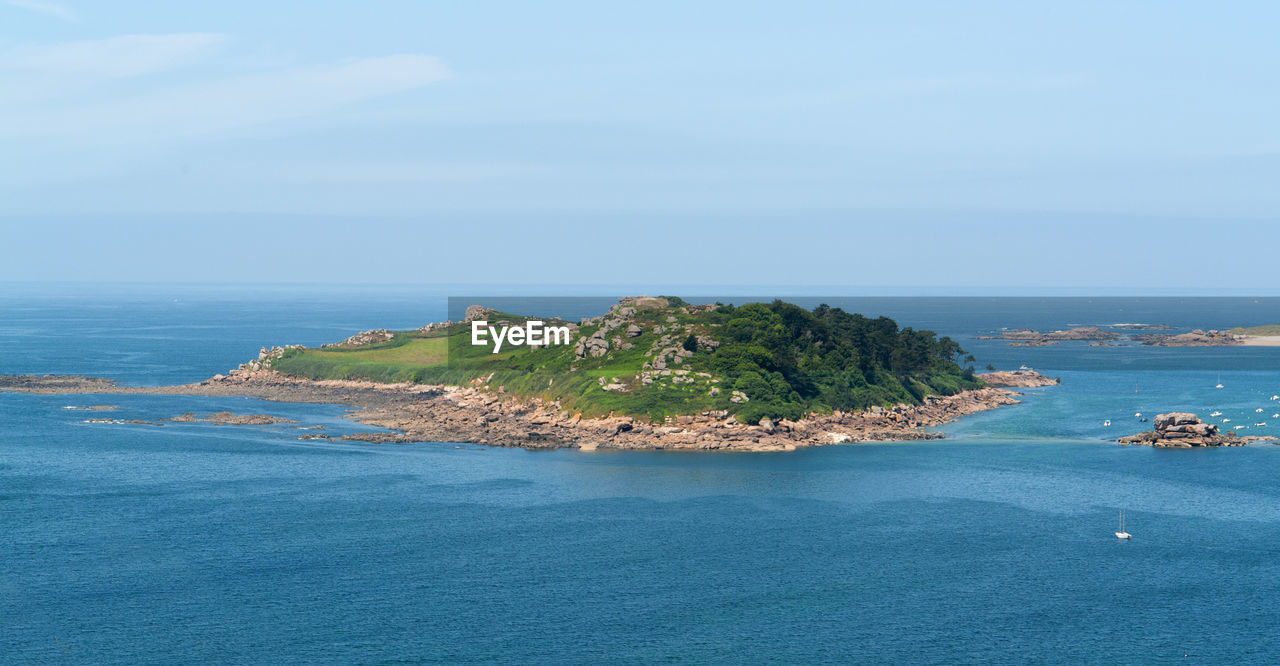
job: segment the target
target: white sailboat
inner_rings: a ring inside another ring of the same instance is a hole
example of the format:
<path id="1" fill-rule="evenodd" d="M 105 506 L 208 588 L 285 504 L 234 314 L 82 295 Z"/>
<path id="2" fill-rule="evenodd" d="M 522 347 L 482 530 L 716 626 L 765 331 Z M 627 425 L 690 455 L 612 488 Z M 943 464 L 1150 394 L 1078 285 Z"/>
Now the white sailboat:
<path id="1" fill-rule="evenodd" d="M 1225 387 L 1224 386 L 1221 382 L 1221 378 L 1219 373 L 1218 378 L 1218 382 L 1215 387 L 1217 389 L 1222 389 Z"/>
<path id="2" fill-rule="evenodd" d="M 1115 532 L 1115 536 L 1119 539 L 1126 540 L 1131 539 L 1131 535 L 1125 531 L 1124 522 L 1124 511 L 1120 509 L 1119 518 L 1119 531 Z"/>

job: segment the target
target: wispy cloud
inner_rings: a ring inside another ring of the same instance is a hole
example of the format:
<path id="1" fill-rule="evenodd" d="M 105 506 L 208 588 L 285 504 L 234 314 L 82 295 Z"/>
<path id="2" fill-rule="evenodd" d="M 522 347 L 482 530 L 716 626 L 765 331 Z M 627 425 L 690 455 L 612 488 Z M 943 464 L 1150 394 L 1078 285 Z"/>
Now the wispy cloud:
<path id="1" fill-rule="evenodd" d="M 0 103 L 0 133 L 26 137 L 108 137 L 145 136 L 151 141 L 191 136 L 317 114 L 347 104 L 417 88 L 448 78 L 452 72 L 435 57 L 416 54 L 352 59 L 332 64 L 287 68 L 158 88 L 95 102 L 42 104 L 13 109 L 8 114 Z M 119 63 L 107 72 L 144 71 L 144 66 L 123 67 Z"/>
<path id="2" fill-rule="evenodd" d="M 17 48 L 0 58 L 0 70 L 28 72 L 44 76 L 79 76 L 112 79 L 132 77 L 179 68 L 200 60 L 226 41 L 225 35 L 207 33 L 182 33 L 154 35 L 125 35 L 105 39 L 63 43 L 34 47 Z"/>
<path id="3" fill-rule="evenodd" d="M 7 0 L 8 5 L 40 13 L 66 21 L 79 21 L 79 15 L 73 10 L 65 6 L 59 4 L 48 2 L 42 2 L 35 0 Z"/>

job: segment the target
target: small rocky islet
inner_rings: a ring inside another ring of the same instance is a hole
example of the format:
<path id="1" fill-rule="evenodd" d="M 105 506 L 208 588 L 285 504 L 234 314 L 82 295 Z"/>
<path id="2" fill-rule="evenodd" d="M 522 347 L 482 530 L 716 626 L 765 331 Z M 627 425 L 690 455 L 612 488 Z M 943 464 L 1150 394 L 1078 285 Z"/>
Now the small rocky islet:
<path id="1" fill-rule="evenodd" d="M 1111 327 L 1086 326 L 1045 332 L 1025 328 L 1001 331 L 997 334 L 978 336 L 982 340 L 1006 340 L 1010 346 L 1023 347 L 1047 346 L 1072 341 L 1086 341 L 1097 347 L 1114 347 L 1126 342 L 1155 347 L 1209 347 L 1249 345 L 1274 334 L 1269 331 L 1270 327 L 1256 327 L 1252 329 L 1235 328 L 1230 330 L 1206 329 L 1195 329 L 1181 333 L 1154 333 L 1150 331 L 1167 330 L 1173 327 L 1163 325 L 1119 325 Z"/>
<path id="2" fill-rule="evenodd" d="M 1154 429 L 1120 438 L 1116 441 L 1122 445 L 1151 446 L 1157 448 L 1177 448 L 1226 447 L 1242 446 L 1259 441 L 1275 441 L 1276 437 L 1266 436 L 1240 436 L 1233 430 L 1220 432 L 1218 425 L 1203 422 L 1196 414 L 1185 412 L 1173 412 L 1157 415 L 1152 423 Z"/>

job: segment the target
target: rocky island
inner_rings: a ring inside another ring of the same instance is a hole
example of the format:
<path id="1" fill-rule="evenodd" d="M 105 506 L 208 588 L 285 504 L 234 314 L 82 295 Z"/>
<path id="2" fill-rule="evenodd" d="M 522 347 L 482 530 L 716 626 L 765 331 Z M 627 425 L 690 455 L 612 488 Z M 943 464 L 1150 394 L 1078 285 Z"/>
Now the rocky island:
<path id="1" fill-rule="evenodd" d="M 1230 346 L 1244 344 L 1241 337 L 1224 331 L 1195 329 L 1189 332 L 1178 334 L 1152 334 L 1136 335 L 1132 338 L 1147 346 L 1168 347 Z"/>
<path id="2" fill-rule="evenodd" d="M 976 375 L 983 380 L 987 386 L 996 387 L 1021 388 L 1035 388 L 1060 384 L 1060 379 L 1055 377 L 1048 377 L 1026 367 L 1011 371 L 992 371 Z"/>
<path id="3" fill-rule="evenodd" d="M 741 305 L 692 305 L 675 298 L 624 298 L 604 315 L 567 325 L 575 335 L 564 344 L 534 344 L 497 349 L 473 345 L 475 330 L 531 324 L 532 318 L 471 307 L 462 321 L 434 324 L 410 331 L 370 331 L 318 350 L 296 346 L 261 349 L 258 359 L 199 383 L 164 387 L 126 387 L 99 378 L 56 376 L 0 376 L 0 390 L 51 393 L 145 393 L 249 396 L 284 401 L 342 403 L 358 408 L 352 417 L 396 432 L 347 435 L 347 439 L 382 441 L 452 441 L 532 448 L 568 447 L 774 451 L 845 442 L 941 437 L 928 429 L 970 413 L 1016 403 L 1016 392 L 990 386 L 965 363 L 973 362 L 951 339 L 824 306 L 809 311 L 780 301 Z M 1031 371 L 987 374 L 991 384 L 1024 387 L 1057 383 Z M 215 415 L 209 421 L 235 422 Z"/>
<path id="4" fill-rule="evenodd" d="M 1055 344 L 1066 341 L 1086 341 L 1109 342 L 1122 339 L 1122 335 L 1114 331 L 1103 330 L 1097 327 L 1089 326 L 1046 332 L 1042 332 L 1029 329 L 1021 329 L 1002 331 L 999 335 L 989 336 L 979 336 L 978 339 L 997 339 L 1010 341 L 1010 346 L 1043 346 Z"/>
<path id="5" fill-rule="evenodd" d="M 1182 411 L 1157 415 L 1153 421 L 1153 430 L 1119 438 L 1117 442 L 1122 445 L 1142 445 L 1160 448 L 1186 448 L 1232 446 L 1242 446 L 1254 441 L 1274 440 L 1274 437 L 1240 437 L 1233 431 L 1220 432 L 1217 425 L 1205 423 L 1194 414 Z"/>
<path id="6" fill-rule="evenodd" d="M 1008 340 L 1010 346 L 1023 346 L 1027 347 L 1053 345 L 1069 341 L 1089 341 L 1091 346 L 1104 347 L 1118 346 L 1120 342 L 1138 343 L 1145 346 L 1164 347 L 1253 346 L 1280 346 L 1280 326 L 1274 325 L 1245 328 L 1238 327 L 1229 330 L 1207 329 L 1195 329 L 1181 333 L 1153 333 L 1149 331 L 1171 329 L 1166 325 L 1126 324 L 1112 326 L 1131 332 L 1127 335 L 1115 331 L 1089 326 L 1046 332 L 1029 329 L 1018 329 L 1002 331 L 996 335 L 977 336 L 981 340 Z"/>

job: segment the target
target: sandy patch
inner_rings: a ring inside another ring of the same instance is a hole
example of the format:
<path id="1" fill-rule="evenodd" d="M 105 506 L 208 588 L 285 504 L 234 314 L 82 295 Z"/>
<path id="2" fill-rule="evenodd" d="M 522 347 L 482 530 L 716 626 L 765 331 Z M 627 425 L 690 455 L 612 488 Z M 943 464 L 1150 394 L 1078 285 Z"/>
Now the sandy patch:
<path id="1" fill-rule="evenodd" d="M 1240 336 L 1240 344 L 1247 346 L 1280 346 L 1280 336 Z"/>

